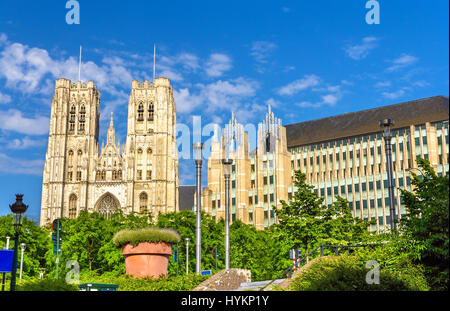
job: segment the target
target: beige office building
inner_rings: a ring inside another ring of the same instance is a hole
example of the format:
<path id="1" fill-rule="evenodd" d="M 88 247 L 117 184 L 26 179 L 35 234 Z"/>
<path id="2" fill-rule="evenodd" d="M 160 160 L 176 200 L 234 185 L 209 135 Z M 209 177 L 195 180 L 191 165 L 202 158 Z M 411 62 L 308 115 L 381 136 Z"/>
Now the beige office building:
<path id="1" fill-rule="evenodd" d="M 420 157 L 429 160 L 439 175 L 447 174 L 449 169 L 449 140 L 448 136 L 449 102 L 448 97 L 437 96 L 428 98 L 315 120 L 282 126 L 280 121 L 270 112 L 258 130 L 257 148 L 251 153 L 248 149 L 248 135 L 238 126 L 240 139 L 235 151 L 230 152 L 230 158 L 235 159 L 231 179 L 231 201 L 230 217 L 232 221 L 238 219 L 262 229 L 276 222 L 272 206 L 280 207 L 280 200 L 289 201 L 295 191 L 292 180 L 296 169 L 306 174 L 308 183 L 314 186 L 318 195 L 324 198 L 324 203 L 330 206 L 338 195 L 347 199 L 354 216 L 367 220 L 375 219 L 377 223 L 369 229 L 380 233 L 390 229 L 390 216 L 384 140 L 379 121 L 388 118 L 393 119 L 395 123 L 392 129 L 392 156 L 395 185 L 395 205 L 397 217 L 405 214 L 398 188 L 411 189 L 409 170 L 415 170 L 418 174 L 416 159 Z M 222 139 L 213 143 L 211 157 L 208 163 L 208 185 L 203 192 L 203 209 L 218 219 L 224 216 L 224 187 L 223 168 L 220 161 L 225 155 L 224 151 L 226 139 Z M 272 147 L 268 150 L 266 137 L 270 137 Z M 237 124 L 234 119 L 229 124 Z"/>

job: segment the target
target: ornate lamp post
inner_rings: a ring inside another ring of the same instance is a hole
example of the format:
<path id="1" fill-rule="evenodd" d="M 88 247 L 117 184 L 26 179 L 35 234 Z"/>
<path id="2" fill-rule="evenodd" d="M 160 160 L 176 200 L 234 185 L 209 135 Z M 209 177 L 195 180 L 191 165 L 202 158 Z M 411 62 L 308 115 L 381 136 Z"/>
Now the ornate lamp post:
<path id="1" fill-rule="evenodd" d="M 11 279 L 10 290 L 15 292 L 16 282 L 17 262 L 18 256 L 18 252 L 19 238 L 20 228 L 22 225 L 23 216 L 26 211 L 28 206 L 24 204 L 22 200 L 24 195 L 20 194 L 16 194 L 16 202 L 10 206 L 11 211 L 15 214 L 15 219 L 14 223 L 15 229 L 15 236 L 14 238 L 15 242 L 13 258 L 13 262 Z"/>
<path id="2" fill-rule="evenodd" d="M 385 142 L 386 163 L 388 183 L 388 191 L 389 195 L 390 211 L 391 219 L 390 221 L 391 231 L 396 231 L 396 222 L 395 224 L 396 216 L 395 207 L 394 188 L 393 171 L 392 162 L 392 158 L 391 141 L 392 135 L 390 129 L 390 127 L 394 125 L 394 121 L 390 119 L 385 119 L 379 121 L 380 127 L 384 128 L 384 132 L 383 135 Z"/>
<path id="3" fill-rule="evenodd" d="M 223 158 L 222 163 L 224 166 L 225 189 L 225 269 L 229 269 L 229 224 L 230 204 L 230 177 L 231 165 L 234 161 L 230 159 L 224 159 Z"/>
<path id="4" fill-rule="evenodd" d="M 196 273 L 200 275 L 201 269 L 201 180 L 202 158 L 202 152 L 204 144 L 199 142 L 193 144 L 194 157 L 196 166 L 196 194 L 197 198 L 196 199 L 197 203 L 196 220 Z"/>

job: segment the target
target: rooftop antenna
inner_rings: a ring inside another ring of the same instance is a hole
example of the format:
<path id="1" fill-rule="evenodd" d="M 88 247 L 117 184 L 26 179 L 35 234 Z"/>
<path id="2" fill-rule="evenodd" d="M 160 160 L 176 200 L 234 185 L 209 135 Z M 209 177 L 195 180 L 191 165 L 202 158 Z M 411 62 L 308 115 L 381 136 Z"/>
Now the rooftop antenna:
<path id="1" fill-rule="evenodd" d="M 78 81 L 82 82 L 81 81 L 81 64 L 82 60 L 81 62 L 82 52 L 82 47 L 80 44 L 80 52 L 79 61 L 78 76 Z"/>
<path id="2" fill-rule="evenodd" d="M 156 66 L 156 44 L 154 44 L 154 55 L 153 70 L 153 81 L 155 81 L 155 72 L 156 68 L 155 70 Z"/>

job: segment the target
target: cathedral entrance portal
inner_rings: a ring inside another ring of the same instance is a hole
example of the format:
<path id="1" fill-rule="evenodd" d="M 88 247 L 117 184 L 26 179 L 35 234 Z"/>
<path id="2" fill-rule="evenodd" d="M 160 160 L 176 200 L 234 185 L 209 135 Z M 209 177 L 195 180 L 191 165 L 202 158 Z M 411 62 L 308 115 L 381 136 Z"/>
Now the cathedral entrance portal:
<path id="1" fill-rule="evenodd" d="M 116 197 L 109 193 L 107 193 L 100 197 L 100 198 L 97 202 L 95 207 L 95 211 L 102 215 L 106 218 L 109 219 L 110 216 L 119 210 L 120 210 L 120 204 Z"/>

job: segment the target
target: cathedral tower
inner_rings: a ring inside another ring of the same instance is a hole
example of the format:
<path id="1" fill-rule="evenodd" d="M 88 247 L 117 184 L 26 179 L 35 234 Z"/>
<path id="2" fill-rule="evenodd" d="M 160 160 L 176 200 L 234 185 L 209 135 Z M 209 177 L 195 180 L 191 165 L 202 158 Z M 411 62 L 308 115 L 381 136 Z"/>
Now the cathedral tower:
<path id="1" fill-rule="evenodd" d="M 176 107 L 173 95 L 173 90 L 169 79 L 163 78 L 157 78 L 153 83 L 146 81 L 140 84 L 137 80 L 132 81 L 132 88 L 129 100 L 126 149 L 127 173 L 127 205 L 137 212 L 147 209 L 155 216 L 162 213 L 178 211 L 178 161 L 176 141 Z"/>
<path id="2" fill-rule="evenodd" d="M 80 82 L 74 83 L 67 79 L 57 79 L 55 87 L 55 91 L 51 107 L 50 126 L 49 137 L 43 176 L 41 211 L 41 225 L 50 222 L 55 218 L 66 217 L 76 217 L 79 211 L 87 208 L 88 200 L 88 183 L 96 178 L 92 173 L 96 157 L 91 156 L 98 153 L 99 115 L 100 93 L 92 81 L 85 83 Z"/>

